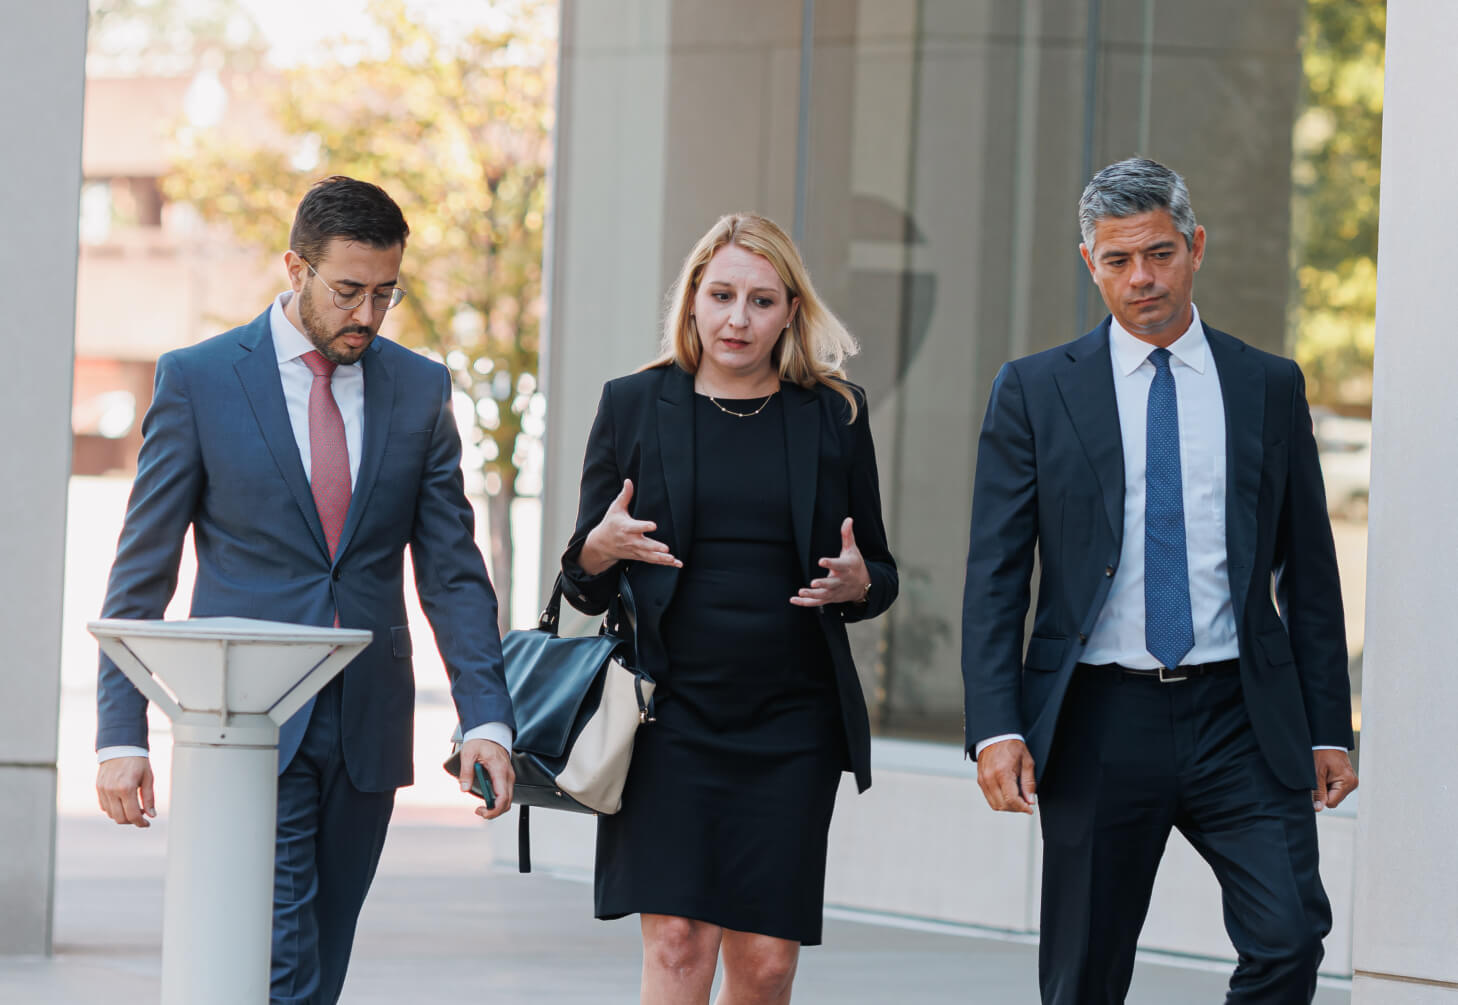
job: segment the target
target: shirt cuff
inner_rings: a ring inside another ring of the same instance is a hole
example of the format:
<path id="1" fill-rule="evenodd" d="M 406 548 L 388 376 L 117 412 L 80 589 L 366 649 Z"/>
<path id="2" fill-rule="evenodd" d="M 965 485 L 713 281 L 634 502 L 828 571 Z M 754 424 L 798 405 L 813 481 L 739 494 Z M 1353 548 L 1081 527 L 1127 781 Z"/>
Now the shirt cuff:
<path id="1" fill-rule="evenodd" d="M 123 746 L 110 746 L 97 749 L 97 758 L 98 764 L 113 759 L 124 757 L 149 757 L 149 750 L 143 747 Z"/>
<path id="2" fill-rule="evenodd" d="M 473 728 L 465 733 L 462 742 L 479 739 L 489 740 L 498 744 L 509 753 L 512 749 L 513 737 L 513 732 L 509 726 L 502 722 L 488 722 Z"/>
<path id="3" fill-rule="evenodd" d="M 1314 745 L 1312 748 L 1313 751 L 1320 750 L 1339 750 L 1344 752 L 1348 751 L 1348 747 L 1340 746 Z"/>
<path id="4" fill-rule="evenodd" d="M 999 742 L 1010 740 L 1014 740 L 1025 741 L 1024 735 L 1013 733 L 997 735 L 980 741 L 975 745 L 974 757 L 979 757 L 985 748 Z"/>

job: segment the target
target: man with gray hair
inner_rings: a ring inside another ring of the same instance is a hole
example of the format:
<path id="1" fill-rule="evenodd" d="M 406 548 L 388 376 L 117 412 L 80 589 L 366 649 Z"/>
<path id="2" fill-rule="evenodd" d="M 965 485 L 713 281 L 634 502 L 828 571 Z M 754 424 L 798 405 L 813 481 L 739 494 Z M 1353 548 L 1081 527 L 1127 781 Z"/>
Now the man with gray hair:
<path id="1" fill-rule="evenodd" d="M 1159 859 L 1173 827 L 1208 861 L 1222 887 L 1226 928 L 1239 955 L 1226 1002 L 1309 1003 L 1332 914 L 1320 880 L 1314 811 L 1339 804 L 1358 784 L 1347 754 L 1353 740 L 1344 625 L 1335 554 L 1302 374 L 1294 362 L 1256 349 L 1204 323 L 1191 298 L 1206 246 L 1182 178 L 1157 162 L 1135 158 L 1108 166 L 1091 180 L 1080 199 L 1081 254 L 1111 314 L 1091 332 L 1066 345 L 1006 364 L 995 380 L 979 442 L 963 615 L 967 749 L 978 761 L 978 783 L 993 810 L 1040 813 L 1044 844 L 1039 978 L 1045 1005 L 1123 1002 Z M 1022 646 L 1036 548 L 1041 572 L 1031 638 Z"/>

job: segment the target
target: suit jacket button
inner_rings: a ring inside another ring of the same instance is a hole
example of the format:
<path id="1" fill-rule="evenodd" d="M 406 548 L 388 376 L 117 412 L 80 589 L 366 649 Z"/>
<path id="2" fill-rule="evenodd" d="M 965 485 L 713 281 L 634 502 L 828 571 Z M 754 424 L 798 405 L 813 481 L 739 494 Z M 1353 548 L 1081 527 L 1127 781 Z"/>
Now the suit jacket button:
<path id="1" fill-rule="evenodd" d="M 1087 635 L 1081 632 L 1078 637 L 1080 644 L 1083 644 L 1087 642 Z"/>
<path id="2" fill-rule="evenodd" d="M 338 582 L 341 578 L 341 571 L 337 568 L 332 570 L 331 576 L 332 580 Z"/>
<path id="3" fill-rule="evenodd" d="M 1105 577 L 1112 577 L 1115 571 L 1114 566 L 1110 565 L 1106 566 L 1105 573 Z"/>

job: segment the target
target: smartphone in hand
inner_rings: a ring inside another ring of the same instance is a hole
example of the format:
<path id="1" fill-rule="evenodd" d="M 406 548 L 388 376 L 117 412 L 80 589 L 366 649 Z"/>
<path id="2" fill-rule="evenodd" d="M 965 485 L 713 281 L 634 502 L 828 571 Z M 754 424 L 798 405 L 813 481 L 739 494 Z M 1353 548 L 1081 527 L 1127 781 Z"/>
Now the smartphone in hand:
<path id="1" fill-rule="evenodd" d="M 489 777 L 482 763 L 478 761 L 473 764 L 475 783 L 472 791 L 484 798 L 486 810 L 493 810 L 496 806 L 496 796 Z"/>
<path id="2" fill-rule="evenodd" d="M 478 761 L 473 764 L 473 783 L 469 791 L 474 795 L 484 799 L 487 810 L 496 809 L 496 794 L 483 764 Z M 445 771 L 454 777 L 459 777 L 460 757 L 460 752 L 456 750 L 442 766 Z"/>

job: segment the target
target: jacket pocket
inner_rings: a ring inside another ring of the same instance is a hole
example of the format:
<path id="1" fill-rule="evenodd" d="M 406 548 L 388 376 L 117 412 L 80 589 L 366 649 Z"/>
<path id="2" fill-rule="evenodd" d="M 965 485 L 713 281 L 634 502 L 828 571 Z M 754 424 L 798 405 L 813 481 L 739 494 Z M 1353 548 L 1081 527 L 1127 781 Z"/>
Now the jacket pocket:
<path id="1" fill-rule="evenodd" d="M 1033 635 L 1029 640 L 1024 665 L 1027 670 L 1044 671 L 1056 671 L 1061 667 L 1068 645 L 1068 639 L 1064 637 L 1054 637 Z"/>
<path id="2" fill-rule="evenodd" d="M 410 658 L 412 654 L 412 644 L 408 626 L 395 626 L 390 629 L 393 656 L 397 658 Z"/>

